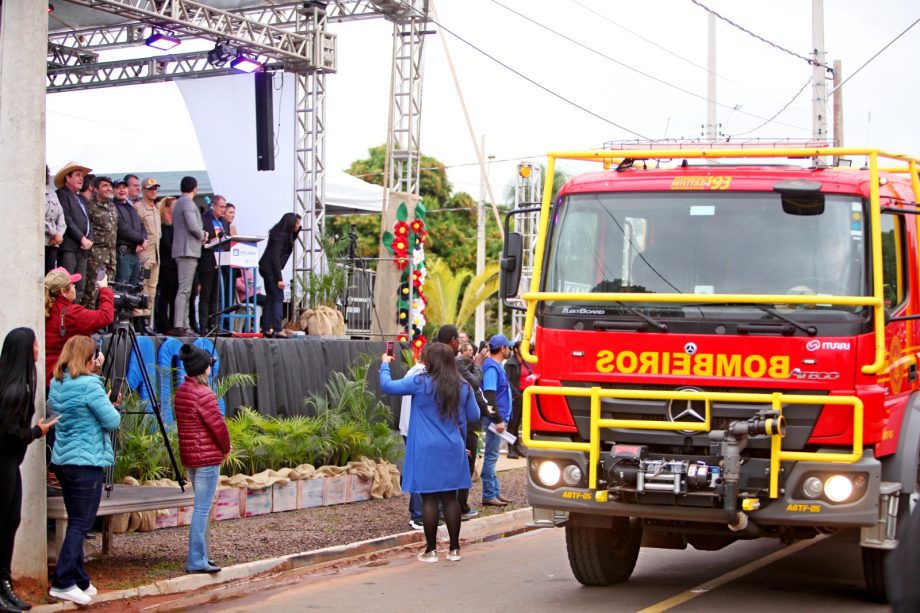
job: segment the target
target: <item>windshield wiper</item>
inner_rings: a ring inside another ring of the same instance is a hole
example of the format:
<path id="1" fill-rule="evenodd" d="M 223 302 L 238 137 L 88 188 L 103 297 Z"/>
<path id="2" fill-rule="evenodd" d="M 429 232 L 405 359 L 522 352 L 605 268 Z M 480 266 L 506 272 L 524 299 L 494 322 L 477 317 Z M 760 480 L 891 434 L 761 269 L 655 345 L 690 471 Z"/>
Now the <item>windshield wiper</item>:
<path id="1" fill-rule="evenodd" d="M 813 325 L 804 325 L 780 313 L 780 312 L 773 308 L 758 304 L 752 304 L 750 305 L 774 317 L 791 325 L 795 328 L 805 333 L 809 336 L 817 336 L 817 328 Z"/>
<path id="2" fill-rule="evenodd" d="M 662 332 L 668 332 L 668 325 L 663 323 L 647 315 L 637 308 L 630 306 L 620 301 L 613 302 L 628 312 L 638 317 L 650 325 Z"/>

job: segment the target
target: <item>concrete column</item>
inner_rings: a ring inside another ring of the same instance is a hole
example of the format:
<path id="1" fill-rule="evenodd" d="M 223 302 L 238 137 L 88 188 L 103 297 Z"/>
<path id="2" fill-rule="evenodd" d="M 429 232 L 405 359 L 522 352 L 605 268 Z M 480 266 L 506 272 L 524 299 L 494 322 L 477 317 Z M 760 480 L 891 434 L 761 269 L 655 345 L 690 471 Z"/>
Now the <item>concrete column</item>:
<path id="1" fill-rule="evenodd" d="M 0 17 L 0 195 L 0 217 L 7 242 L 3 257 L 7 291 L 0 314 L 0 336 L 4 337 L 13 328 L 25 325 L 34 329 L 44 352 L 43 279 L 43 244 L 45 133 L 45 88 L 48 19 L 47 3 L 34 0 L 8 0 L 3 2 Z M 34 443 L 30 447 L 21 469 L 23 481 L 22 522 L 17 534 L 12 571 L 16 578 L 26 578 L 47 584 L 45 455 L 42 444 Z M 42 385 L 36 399 L 37 415 L 44 415 L 44 393 Z M 43 356 L 39 364 L 39 380 L 44 381 Z"/>

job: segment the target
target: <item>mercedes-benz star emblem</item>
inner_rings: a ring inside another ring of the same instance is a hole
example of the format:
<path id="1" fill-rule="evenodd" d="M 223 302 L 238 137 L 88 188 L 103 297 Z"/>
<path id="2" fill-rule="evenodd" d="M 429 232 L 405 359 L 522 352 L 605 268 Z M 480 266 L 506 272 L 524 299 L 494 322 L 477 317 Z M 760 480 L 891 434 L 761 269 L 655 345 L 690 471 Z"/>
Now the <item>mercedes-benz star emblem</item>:
<path id="1" fill-rule="evenodd" d="M 706 410 L 705 405 L 705 401 L 701 400 L 679 399 L 670 399 L 667 404 L 667 417 L 670 422 L 689 422 L 704 423 L 706 420 L 705 416 Z M 688 392 L 702 392 L 702 390 L 697 388 L 683 388 L 675 391 Z M 680 430 L 684 433 L 689 433 L 696 432 L 691 430 Z"/>

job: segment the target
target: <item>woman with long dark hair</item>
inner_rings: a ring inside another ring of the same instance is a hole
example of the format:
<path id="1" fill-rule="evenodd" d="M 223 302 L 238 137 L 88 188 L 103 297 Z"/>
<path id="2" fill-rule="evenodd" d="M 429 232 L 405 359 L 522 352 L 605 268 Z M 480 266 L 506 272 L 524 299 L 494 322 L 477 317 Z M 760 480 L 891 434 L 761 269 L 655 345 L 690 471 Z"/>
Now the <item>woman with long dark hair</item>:
<path id="1" fill-rule="evenodd" d="M 34 399 L 37 386 L 36 362 L 39 356 L 39 349 L 34 330 L 22 327 L 11 330 L 5 338 L 0 353 L 0 610 L 5 613 L 31 609 L 31 605 L 23 601 L 13 592 L 11 566 L 15 536 L 20 522 L 22 487 L 20 467 L 29 444 L 45 435 L 57 420 L 39 420 L 36 426 L 31 426 L 34 410 Z"/>
<path id="2" fill-rule="evenodd" d="M 440 505 L 443 510 L 450 541 L 447 560 L 460 561 L 459 539 L 461 512 L 456 490 L 471 488 L 471 481 L 465 443 L 467 423 L 479 419 L 480 413 L 471 388 L 462 378 L 457 368 L 453 349 L 444 343 L 429 343 L 423 350 L 421 360 L 425 367 L 423 373 L 395 381 L 391 379 L 389 363 L 394 357 L 383 354 L 379 374 L 381 391 L 391 395 L 412 395 L 412 400 L 402 480 L 404 490 L 422 495 L 422 520 L 426 541 L 426 550 L 418 556 L 420 562 L 438 562 L 436 539 Z"/>
<path id="3" fill-rule="evenodd" d="M 271 337 L 281 331 L 281 325 L 285 284 L 282 278 L 282 271 L 291 255 L 296 237 L 301 228 L 301 216 L 294 213 L 285 213 L 277 224 L 270 229 L 266 249 L 259 261 L 259 272 L 263 279 L 266 296 L 265 305 L 262 310 L 261 331 L 267 337 Z"/>

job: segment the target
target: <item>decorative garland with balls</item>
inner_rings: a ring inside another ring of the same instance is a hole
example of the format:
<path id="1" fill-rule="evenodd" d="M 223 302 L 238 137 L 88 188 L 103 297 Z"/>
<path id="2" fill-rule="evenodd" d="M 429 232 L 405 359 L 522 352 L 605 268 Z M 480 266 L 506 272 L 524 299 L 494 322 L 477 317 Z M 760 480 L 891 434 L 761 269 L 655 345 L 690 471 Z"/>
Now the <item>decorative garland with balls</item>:
<path id="1" fill-rule="evenodd" d="M 403 328 L 397 339 L 402 342 L 409 342 L 416 358 L 418 358 L 427 340 L 422 333 L 426 323 L 425 310 L 427 301 L 421 289 L 427 274 L 425 262 L 424 245 L 427 235 L 424 220 L 427 208 L 419 201 L 414 208 L 414 219 L 409 222 L 409 212 L 407 204 L 403 201 L 397 209 L 397 219 L 392 232 L 385 231 L 382 238 L 383 243 L 395 259 L 395 266 L 401 273 L 399 287 L 397 291 L 397 323 Z M 410 258 L 412 263 L 412 278 L 408 277 Z"/>

